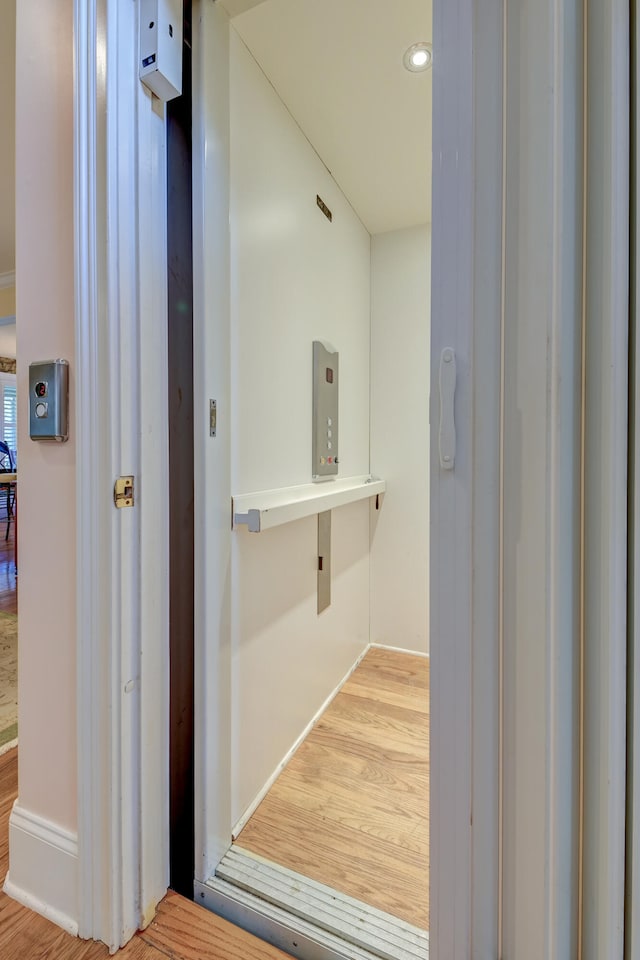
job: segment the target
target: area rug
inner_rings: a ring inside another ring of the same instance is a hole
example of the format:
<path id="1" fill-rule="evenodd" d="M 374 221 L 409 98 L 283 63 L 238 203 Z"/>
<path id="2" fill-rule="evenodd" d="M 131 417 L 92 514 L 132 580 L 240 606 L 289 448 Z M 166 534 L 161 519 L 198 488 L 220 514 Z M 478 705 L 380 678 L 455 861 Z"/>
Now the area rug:
<path id="1" fill-rule="evenodd" d="M 0 748 L 17 738 L 17 615 L 0 612 Z"/>

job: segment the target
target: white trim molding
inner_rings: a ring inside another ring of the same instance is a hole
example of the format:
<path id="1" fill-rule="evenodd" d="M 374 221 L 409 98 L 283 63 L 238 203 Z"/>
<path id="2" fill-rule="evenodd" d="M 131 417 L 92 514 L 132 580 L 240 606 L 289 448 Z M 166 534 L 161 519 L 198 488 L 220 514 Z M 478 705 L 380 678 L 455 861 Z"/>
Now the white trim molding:
<path id="1" fill-rule="evenodd" d="M 381 649 L 395 649 L 381 645 L 368 644 L 339 682 L 327 697 L 296 739 L 283 758 L 277 765 L 260 790 L 242 814 L 232 830 L 231 839 L 235 842 L 238 838 L 242 830 L 267 794 L 281 773 L 293 757 L 324 713 L 360 664 L 369 651 L 374 647 Z M 401 651 L 407 653 L 412 653 L 412 651 Z"/>
<path id="2" fill-rule="evenodd" d="M 11 868 L 6 877 L 3 889 L 8 896 L 49 919 L 74 936 L 78 935 L 77 910 L 77 835 L 22 807 L 16 802 L 10 815 L 9 828 L 11 855 Z"/>
<path id="3" fill-rule="evenodd" d="M 0 273 L 0 289 L 11 288 L 15 286 L 15 271 Z"/>
<path id="4" fill-rule="evenodd" d="M 457 960 L 498 955 L 499 854 L 499 736 L 498 637 L 499 633 L 500 427 L 502 168 L 503 0 L 436 0 L 434 7 L 434 48 L 439 51 L 433 66 L 433 178 L 431 354 L 430 605 L 431 669 L 430 946 L 434 956 Z M 458 373 L 455 403 L 457 451 L 454 471 L 443 471 L 439 464 L 437 390 L 439 357 L 446 346 L 455 349 Z"/>
<path id="5" fill-rule="evenodd" d="M 631 155 L 633 166 L 630 171 L 631 189 L 631 258 L 630 295 L 631 311 L 629 357 L 630 364 L 629 455 L 630 462 L 629 515 L 630 528 L 629 584 L 630 594 L 628 606 L 629 617 L 627 733 L 628 739 L 627 762 L 627 851 L 625 937 L 626 960 L 636 960 L 640 955 L 640 335 L 640 71 L 637 66 L 640 53 L 640 18 L 634 16 L 632 23 L 632 141 Z"/>
<path id="6" fill-rule="evenodd" d="M 229 409 L 231 392 L 230 313 L 230 147 L 229 20 L 221 4 L 198 0 L 193 4 L 193 137 L 194 403 L 194 533 L 195 757 L 195 794 L 196 880 L 206 882 L 228 848 L 232 825 L 231 798 L 232 743 L 231 712 L 231 594 L 229 576 L 231 565 L 231 526 L 228 521 L 231 496 L 231 436 L 229 415 L 219 417 L 215 445 L 209 439 L 209 397 L 216 397 L 219 411 Z"/>
<path id="7" fill-rule="evenodd" d="M 526 1 L 507 5 L 506 29 L 504 302 L 503 379 L 504 385 L 503 490 L 502 691 L 503 716 L 501 957 L 554 960 L 579 956 L 578 939 L 580 640 L 582 302 L 583 194 L 583 4 L 578 0 Z"/>
<path id="8" fill-rule="evenodd" d="M 149 922 L 168 885 L 169 816 L 168 811 L 168 592 L 167 441 L 166 402 L 167 369 L 165 113 L 137 78 L 139 4 L 113 4 L 105 0 L 76 0 L 74 12 L 76 66 L 75 88 L 76 388 L 82 403 L 77 404 L 77 627 L 78 809 L 78 911 L 80 936 L 102 940 L 114 951 Z M 115 510 L 112 485 L 119 475 L 135 476 L 135 506 L 131 509 Z"/>
<path id="9" fill-rule="evenodd" d="M 625 877 L 625 857 L 632 867 L 632 849 L 626 850 L 625 826 L 627 778 L 627 544 L 629 308 L 630 110 L 630 7 L 624 0 L 593 0 L 587 4 L 585 92 L 587 99 L 587 175 L 586 194 L 584 506 L 584 762 L 582 959 L 587 960 L 622 956 L 638 933 L 625 928 L 625 905 L 631 903 Z"/>

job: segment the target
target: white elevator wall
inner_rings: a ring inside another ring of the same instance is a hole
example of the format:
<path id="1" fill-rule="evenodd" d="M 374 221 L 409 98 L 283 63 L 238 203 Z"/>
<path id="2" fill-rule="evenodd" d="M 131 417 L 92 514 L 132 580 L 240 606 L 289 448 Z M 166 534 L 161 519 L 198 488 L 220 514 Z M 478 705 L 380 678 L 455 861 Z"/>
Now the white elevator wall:
<path id="1" fill-rule="evenodd" d="M 429 533 L 429 406 L 431 226 L 427 225 L 372 236 L 371 357 L 371 471 L 388 481 L 381 511 L 371 510 L 371 641 L 425 653 L 429 651 L 428 622 Z"/>
<path id="2" fill-rule="evenodd" d="M 311 481 L 312 340 L 328 339 L 340 352 L 340 475 L 367 474 L 369 465 L 370 236 L 233 28 L 231 32 L 232 492 L 244 493 Z M 318 617 L 316 610 L 317 522 L 314 517 L 257 535 L 239 529 L 232 537 L 232 649 L 233 749 L 232 818 L 237 822 L 369 640 L 369 506 L 364 502 L 333 511 L 333 582 L 331 607 Z M 331 224 L 315 204 L 318 193 L 334 213 Z"/>

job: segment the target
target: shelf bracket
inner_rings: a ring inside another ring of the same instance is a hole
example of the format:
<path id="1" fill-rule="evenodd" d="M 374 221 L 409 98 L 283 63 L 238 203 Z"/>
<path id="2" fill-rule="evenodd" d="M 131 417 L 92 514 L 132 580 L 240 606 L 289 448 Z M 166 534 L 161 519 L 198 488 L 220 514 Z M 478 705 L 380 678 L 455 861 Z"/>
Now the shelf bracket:
<path id="1" fill-rule="evenodd" d="M 247 525 L 249 533 L 261 533 L 261 526 L 260 509 L 250 509 L 245 513 L 234 513 L 233 518 L 233 526 Z"/>

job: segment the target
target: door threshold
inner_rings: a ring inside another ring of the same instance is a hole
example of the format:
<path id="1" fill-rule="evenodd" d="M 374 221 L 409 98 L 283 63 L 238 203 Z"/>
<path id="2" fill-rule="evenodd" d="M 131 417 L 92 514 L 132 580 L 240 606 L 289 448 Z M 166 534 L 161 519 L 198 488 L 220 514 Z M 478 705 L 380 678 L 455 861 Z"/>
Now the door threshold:
<path id="1" fill-rule="evenodd" d="M 233 845 L 218 866 L 215 876 L 204 883 L 195 882 L 195 901 L 301 960 L 429 960 L 429 936 L 428 932 L 333 889 Z"/>

